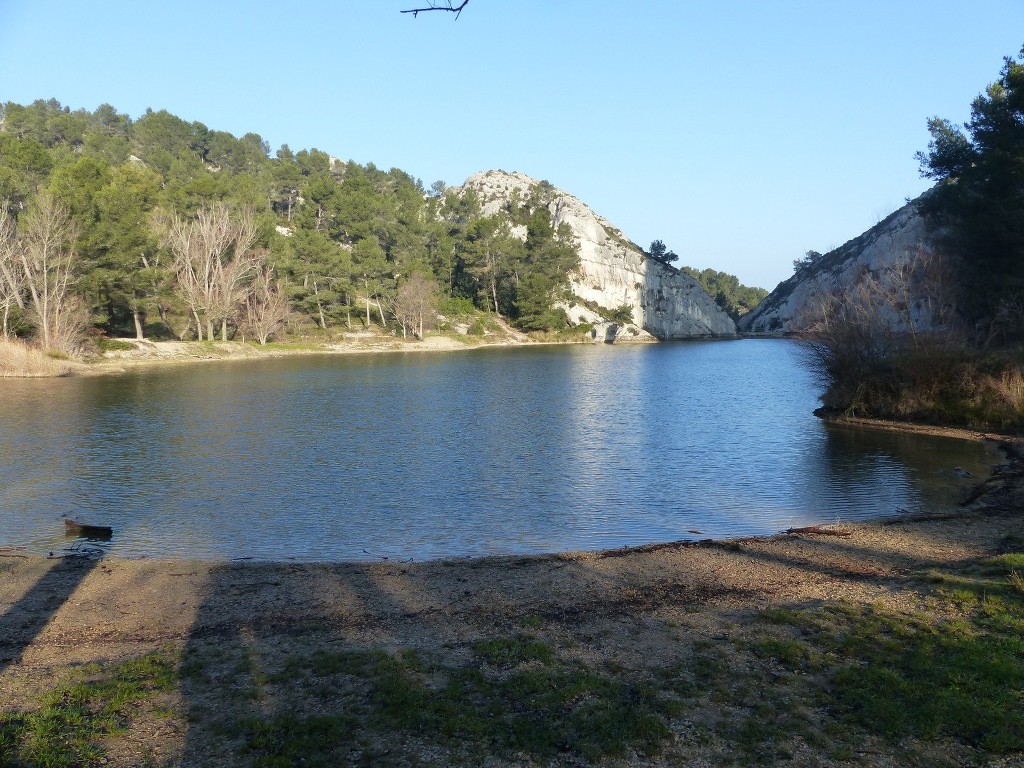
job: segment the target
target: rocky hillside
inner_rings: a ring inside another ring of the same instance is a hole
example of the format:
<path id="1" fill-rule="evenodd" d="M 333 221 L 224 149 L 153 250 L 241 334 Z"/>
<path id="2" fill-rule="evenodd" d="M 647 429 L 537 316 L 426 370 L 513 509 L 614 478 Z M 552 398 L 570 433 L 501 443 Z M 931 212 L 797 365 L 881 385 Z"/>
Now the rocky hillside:
<path id="1" fill-rule="evenodd" d="M 902 207 L 862 234 L 830 252 L 807 261 L 799 267 L 794 275 L 780 284 L 752 311 L 740 318 L 738 325 L 740 332 L 771 335 L 796 333 L 803 330 L 820 315 L 822 306 L 834 300 L 863 302 L 865 310 L 877 314 L 893 331 L 925 330 L 936 324 L 941 313 L 941 291 L 934 268 L 934 256 L 928 246 L 925 222 L 918 210 L 919 199 Z"/>
<path id="2" fill-rule="evenodd" d="M 549 186 L 548 205 L 555 226 L 565 222 L 579 241 L 580 270 L 570 275 L 571 291 L 577 299 L 564 307 L 573 323 L 594 323 L 600 335 L 610 340 L 628 338 L 677 339 L 736 335 L 736 326 L 696 281 L 672 267 L 647 258 L 640 247 L 626 238 L 621 232 L 575 197 Z M 472 175 L 460 189 L 473 189 L 479 196 L 485 215 L 492 215 L 503 209 L 514 194 L 525 199 L 540 182 L 524 174 L 492 170 Z M 632 325 L 611 323 L 608 314 L 624 306 L 632 311 Z M 525 238 L 525 227 L 518 234 Z"/>

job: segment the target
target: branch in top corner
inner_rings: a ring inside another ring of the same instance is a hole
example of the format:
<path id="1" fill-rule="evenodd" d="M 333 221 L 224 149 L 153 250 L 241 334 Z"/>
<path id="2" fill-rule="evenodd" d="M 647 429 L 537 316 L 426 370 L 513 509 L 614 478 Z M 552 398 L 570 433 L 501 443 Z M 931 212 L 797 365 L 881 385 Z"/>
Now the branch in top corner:
<path id="1" fill-rule="evenodd" d="M 416 18 L 419 12 L 436 11 L 436 10 L 454 12 L 457 20 L 461 13 L 462 9 L 468 4 L 469 0 L 464 0 L 460 5 L 456 6 L 452 5 L 452 0 L 447 0 L 447 5 L 434 5 L 432 2 L 429 7 L 403 10 L 399 12 L 404 13 L 412 13 Z"/>

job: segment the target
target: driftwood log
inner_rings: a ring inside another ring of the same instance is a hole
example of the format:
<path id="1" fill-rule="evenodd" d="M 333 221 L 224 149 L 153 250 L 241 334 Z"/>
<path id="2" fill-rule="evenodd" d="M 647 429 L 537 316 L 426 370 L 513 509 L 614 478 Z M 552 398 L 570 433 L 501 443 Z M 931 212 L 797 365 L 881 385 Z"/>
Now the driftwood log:
<path id="1" fill-rule="evenodd" d="M 67 517 L 64 521 L 66 531 L 72 533 L 89 536 L 108 537 L 112 535 L 112 527 L 87 524 L 78 522 Z"/>
<path id="2" fill-rule="evenodd" d="M 852 532 L 840 530 L 829 529 L 818 526 L 809 526 L 805 527 L 791 528 L 786 530 L 786 534 L 791 535 L 801 534 L 820 535 L 843 537 L 850 537 Z"/>

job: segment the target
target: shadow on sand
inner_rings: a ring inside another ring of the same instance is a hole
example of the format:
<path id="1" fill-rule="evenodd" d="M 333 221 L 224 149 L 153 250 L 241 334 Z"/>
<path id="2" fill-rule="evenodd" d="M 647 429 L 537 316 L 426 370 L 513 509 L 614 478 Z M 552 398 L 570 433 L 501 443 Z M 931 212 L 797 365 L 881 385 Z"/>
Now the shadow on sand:
<path id="1" fill-rule="evenodd" d="M 59 560 L 19 599 L 0 618 L 0 674 L 10 666 L 21 662 L 24 652 L 35 640 L 100 560 L 98 558 L 70 557 Z"/>

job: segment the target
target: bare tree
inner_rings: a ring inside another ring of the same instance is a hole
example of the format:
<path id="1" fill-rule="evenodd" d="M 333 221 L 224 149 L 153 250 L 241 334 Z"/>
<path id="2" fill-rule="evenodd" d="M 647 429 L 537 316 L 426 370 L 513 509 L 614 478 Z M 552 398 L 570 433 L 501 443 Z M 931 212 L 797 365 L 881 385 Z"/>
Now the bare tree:
<path id="1" fill-rule="evenodd" d="M 421 273 L 415 272 L 404 284 L 399 287 L 395 303 L 395 316 L 402 326 L 404 338 L 407 333 L 407 328 L 411 328 L 413 332 L 421 341 L 424 337 L 424 330 L 436 314 L 437 302 L 437 292 L 435 283 Z"/>
<path id="2" fill-rule="evenodd" d="M 469 0 L 465 0 L 458 6 L 453 5 L 452 0 L 446 0 L 443 3 L 430 1 L 428 6 L 419 8 L 403 10 L 400 13 L 412 13 L 415 19 L 420 12 L 439 11 L 444 11 L 453 12 L 456 14 L 455 18 L 457 19 L 464 7 L 468 4 Z"/>
<path id="3" fill-rule="evenodd" d="M 273 268 L 264 262 L 257 269 L 256 274 L 246 294 L 244 323 L 243 327 L 255 337 L 261 345 L 265 345 L 271 335 L 275 334 L 287 319 L 289 312 L 288 302 L 280 281 L 275 280 Z"/>
<path id="4" fill-rule="evenodd" d="M 0 200 L 0 308 L 2 308 L 2 337 L 6 339 L 10 334 L 10 312 L 16 305 L 20 310 L 25 310 L 24 293 L 24 274 L 15 254 L 17 244 L 15 223 L 5 204 Z"/>
<path id="5" fill-rule="evenodd" d="M 226 340 L 228 321 L 242 301 L 244 283 L 255 271 L 256 261 L 252 250 L 257 236 L 255 218 L 251 208 L 234 213 L 224 204 L 198 210 L 194 219 L 186 220 L 174 216 L 167 226 L 163 241 L 175 254 L 174 268 L 181 297 L 194 316 L 199 340 L 203 340 L 203 328 L 205 324 L 207 340 L 214 340 L 214 324 L 220 321 L 222 340 Z"/>
<path id="6" fill-rule="evenodd" d="M 955 289 L 955 275 L 946 260 L 940 254 L 920 244 L 912 253 L 908 252 L 892 264 L 865 279 L 866 286 L 875 296 L 878 313 L 886 317 L 893 332 L 908 335 L 913 348 L 921 348 L 922 336 L 933 336 L 938 333 L 947 334 L 952 331 L 956 316 Z"/>
<path id="7" fill-rule="evenodd" d="M 39 342 L 43 348 L 69 353 L 75 351 L 87 322 L 87 316 L 82 300 L 71 292 L 71 285 L 77 260 L 73 247 L 76 237 L 76 230 L 68 210 L 47 191 L 43 190 L 36 195 L 21 219 L 11 253 L 11 264 L 15 264 L 20 270 L 27 298 L 23 305 L 35 326 Z M 4 282 L 14 283 L 6 278 Z"/>
<path id="8" fill-rule="evenodd" d="M 924 367 L 939 359 L 931 352 L 956 348 L 964 339 L 956 318 L 954 273 L 944 259 L 927 248 L 920 248 L 893 263 L 873 271 L 865 268 L 850 287 L 832 292 L 823 292 L 800 320 L 801 335 L 827 391 L 822 400 L 828 408 L 861 408 L 872 399 L 887 398 L 894 402 L 898 399 L 893 393 L 905 385 L 906 376 L 899 372 L 906 368 L 914 369 L 919 380 L 926 380 Z"/>

